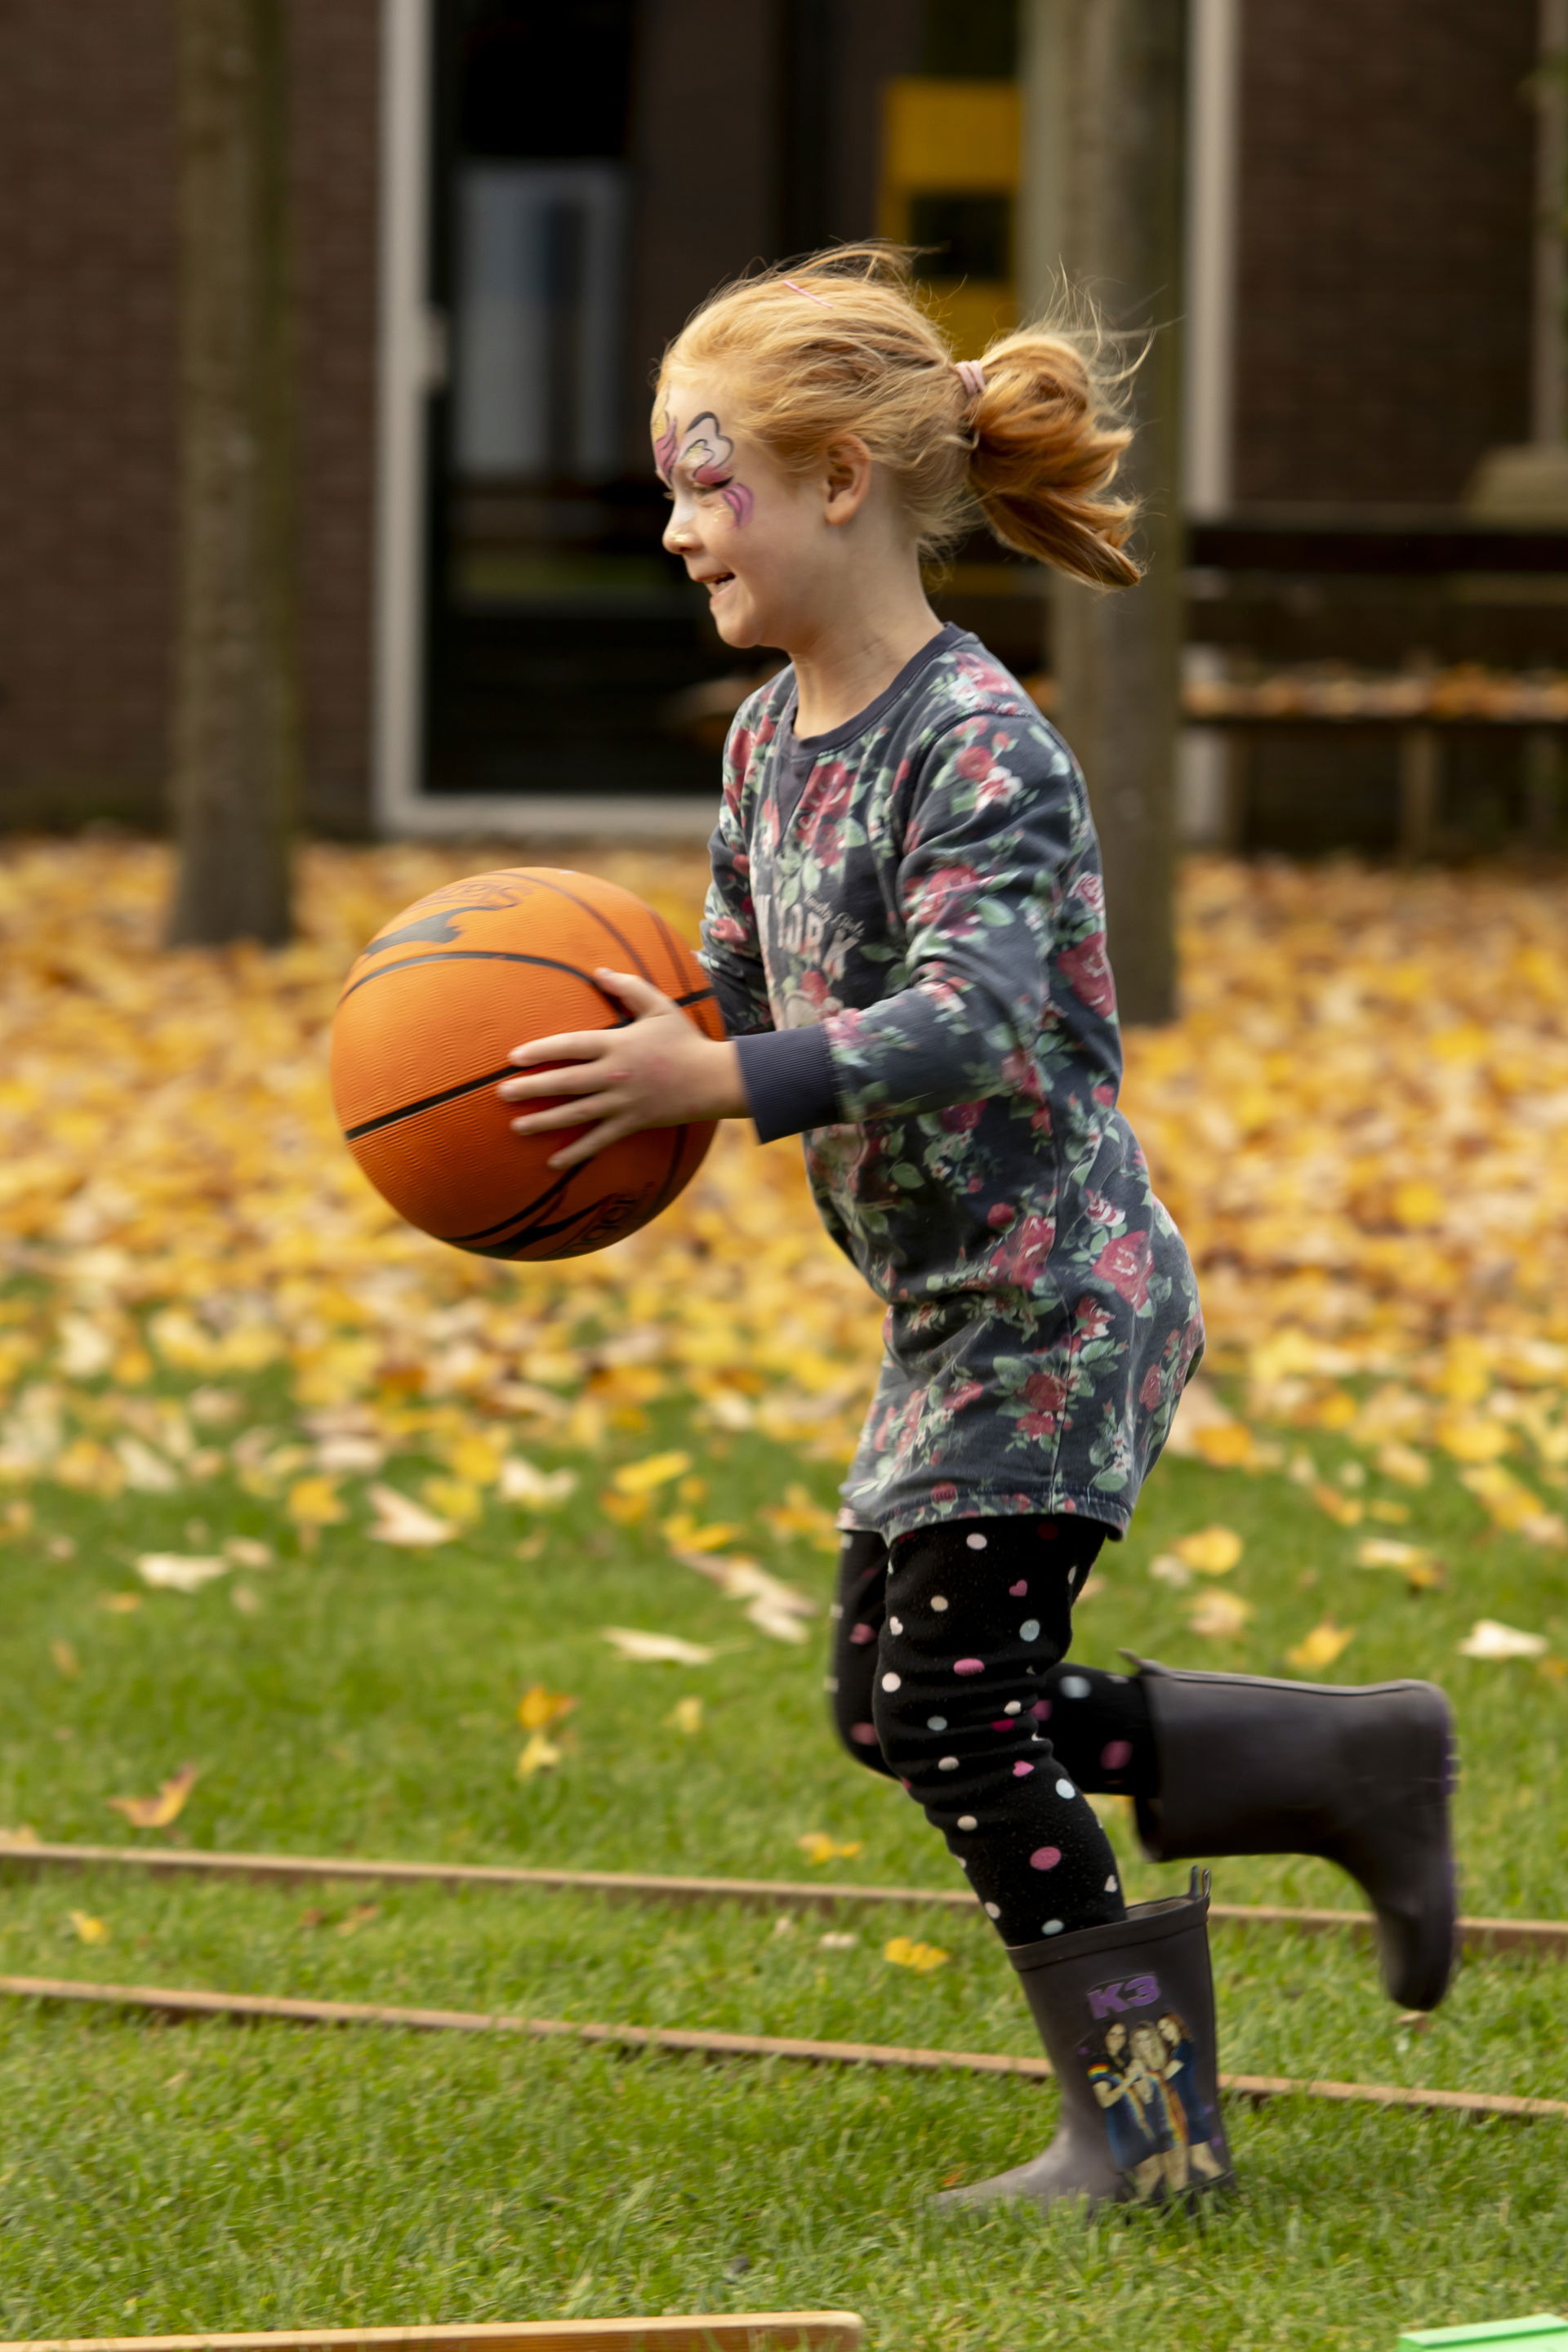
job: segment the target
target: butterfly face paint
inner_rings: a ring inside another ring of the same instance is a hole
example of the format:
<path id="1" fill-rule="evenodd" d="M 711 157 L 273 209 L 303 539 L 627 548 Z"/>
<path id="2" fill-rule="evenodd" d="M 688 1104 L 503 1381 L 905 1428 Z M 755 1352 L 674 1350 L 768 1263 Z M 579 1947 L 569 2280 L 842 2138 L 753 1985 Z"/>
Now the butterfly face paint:
<path id="1" fill-rule="evenodd" d="M 722 432 L 717 416 L 710 410 L 697 416 L 684 431 L 666 414 L 654 445 L 655 463 L 662 479 L 669 486 L 677 470 L 684 471 L 696 488 L 719 494 L 739 527 L 750 521 L 754 503 L 752 490 L 732 477 L 733 440 Z"/>

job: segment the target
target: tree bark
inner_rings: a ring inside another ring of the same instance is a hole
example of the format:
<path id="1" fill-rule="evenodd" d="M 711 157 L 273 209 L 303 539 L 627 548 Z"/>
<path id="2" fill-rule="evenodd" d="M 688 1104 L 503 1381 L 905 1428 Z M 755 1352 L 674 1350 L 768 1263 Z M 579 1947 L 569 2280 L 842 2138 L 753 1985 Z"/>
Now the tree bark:
<path id="1" fill-rule="evenodd" d="M 172 800 L 179 872 L 166 932 L 171 944 L 216 944 L 247 936 L 273 945 L 290 936 L 290 844 L 301 771 L 296 569 L 295 338 L 288 219 L 285 0 L 177 0 L 181 162 L 179 200 L 182 270 L 180 564 Z"/>
<path id="2" fill-rule="evenodd" d="M 1064 579 L 1053 583 L 1053 666 L 1058 688 L 1058 721 L 1086 772 L 1104 858 L 1110 947 L 1125 1021 L 1163 1023 L 1175 1015 L 1174 800 L 1184 614 L 1181 413 L 1186 0 L 1029 0 L 1029 120 L 1053 152 L 1028 158 L 1038 184 L 1025 234 L 1037 283 L 1026 290 L 1038 303 L 1054 268 L 1090 294 L 1130 356 L 1152 338 L 1131 389 L 1135 437 L 1120 478 L 1144 504 L 1137 545 L 1149 568 L 1138 587 L 1100 592 Z"/>

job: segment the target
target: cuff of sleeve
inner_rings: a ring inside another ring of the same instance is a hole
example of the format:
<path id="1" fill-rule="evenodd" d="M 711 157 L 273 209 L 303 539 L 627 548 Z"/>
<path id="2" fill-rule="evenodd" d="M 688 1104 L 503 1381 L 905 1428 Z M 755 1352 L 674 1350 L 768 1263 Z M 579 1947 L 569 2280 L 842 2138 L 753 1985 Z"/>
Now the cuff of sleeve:
<path id="1" fill-rule="evenodd" d="M 807 1026 L 734 1039 L 748 1101 L 760 1141 L 767 1142 L 837 1122 L 838 1116 L 827 1038 L 820 1026 Z"/>

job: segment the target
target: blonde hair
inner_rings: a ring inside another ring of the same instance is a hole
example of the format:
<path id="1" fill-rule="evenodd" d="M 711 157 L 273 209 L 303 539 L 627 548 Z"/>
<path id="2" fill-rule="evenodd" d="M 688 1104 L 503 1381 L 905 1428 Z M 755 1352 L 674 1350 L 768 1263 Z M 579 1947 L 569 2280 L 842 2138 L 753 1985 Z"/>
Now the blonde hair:
<path id="1" fill-rule="evenodd" d="M 870 243 L 840 247 L 734 281 L 707 299 L 665 351 L 657 381 L 659 405 L 671 372 L 717 364 L 732 379 L 741 423 L 786 470 L 807 470 L 836 438 L 857 435 L 897 482 L 922 553 L 948 548 L 978 513 L 1002 543 L 1095 585 L 1131 585 L 1142 568 L 1126 549 L 1137 509 L 1109 490 L 1131 435 L 1118 397 L 1128 373 L 1102 367 L 1103 339 L 1086 305 L 997 337 L 983 354 L 984 388 L 970 390 L 945 337 L 914 289 L 909 248 Z"/>

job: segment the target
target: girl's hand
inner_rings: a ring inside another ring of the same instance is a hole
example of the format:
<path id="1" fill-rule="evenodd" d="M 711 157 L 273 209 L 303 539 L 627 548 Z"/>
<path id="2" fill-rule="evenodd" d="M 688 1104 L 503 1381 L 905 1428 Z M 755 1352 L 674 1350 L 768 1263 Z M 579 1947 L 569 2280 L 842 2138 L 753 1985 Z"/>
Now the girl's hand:
<path id="1" fill-rule="evenodd" d="M 497 1092 L 508 1101 L 569 1097 L 551 1109 L 525 1113 L 510 1122 L 515 1132 L 532 1135 L 587 1124 L 587 1131 L 549 1159 L 551 1169 L 564 1169 L 593 1157 L 609 1144 L 641 1130 L 744 1114 L 749 1110 L 737 1052 L 731 1043 L 708 1040 L 676 1004 L 642 978 L 601 968 L 593 974 L 596 984 L 626 1005 L 634 1016 L 628 1026 L 560 1034 L 515 1048 L 507 1058 L 522 1066 L 540 1062 L 571 1066 L 504 1080 Z"/>

